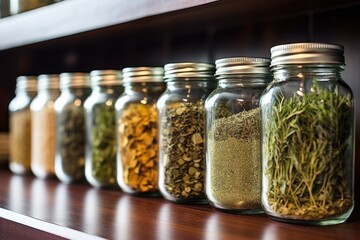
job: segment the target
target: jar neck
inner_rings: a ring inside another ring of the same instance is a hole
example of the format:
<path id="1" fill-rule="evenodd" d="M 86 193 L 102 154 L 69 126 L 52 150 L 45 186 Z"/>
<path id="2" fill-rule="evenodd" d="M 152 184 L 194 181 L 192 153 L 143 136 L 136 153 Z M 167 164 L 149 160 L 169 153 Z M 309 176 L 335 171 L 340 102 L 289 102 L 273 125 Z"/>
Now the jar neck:
<path id="1" fill-rule="evenodd" d="M 143 82 L 141 83 L 137 82 L 133 83 L 129 82 L 131 83 L 124 83 L 125 91 L 126 94 L 142 93 L 146 94 L 147 93 L 157 93 L 157 92 L 161 93 L 165 90 L 165 86 L 164 82 Z"/>
<path id="2" fill-rule="evenodd" d="M 223 88 L 232 88 L 236 87 L 247 88 L 264 88 L 270 83 L 272 79 L 272 75 L 254 74 L 249 74 L 245 75 L 237 75 L 229 76 L 218 78 L 219 82 L 219 83 L 218 87 Z"/>
<path id="3" fill-rule="evenodd" d="M 122 85 L 112 85 L 110 86 L 106 85 L 97 85 L 93 87 L 93 91 L 96 92 L 108 94 L 112 94 L 121 93 L 123 90 L 124 89 Z"/>
<path id="4" fill-rule="evenodd" d="M 344 65 L 280 65 L 272 68 L 274 76 L 274 80 L 278 82 L 283 81 L 290 80 L 295 80 L 297 79 L 301 81 L 305 80 L 309 80 L 313 81 L 315 79 L 318 81 L 335 81 L 341 78 L 342 71 L 344 70 Z"/>
<path id="5" fill-rule="evenodd" d="M 78 95 L 89 95 L 91 93 L 91 89 L 88 87 L 78 87 L 74 88 L 72 87 L 68 87 L 70 88 L 65 88 L 61 89 L 61 93 L 67 94 Z"/>
<path id="6" fill-rule="evenodd" d="M 38 94 L 37 93 L 36 91 L 31 91 L 24 89 L 16 89 L 16 96 L 20 96 L 29 97 L 31 99 L 36 98 L 34 97 Z"/>
<path id="7" fill-rule="evenodd" d="M 194 80 L 189 81 L 183 80 L 179 80 L 181 81 L 171 81 L 167 82 L 167 88 L 172 91 L 173 90 L 195 88 L 215 88 L 217 85 L 217 81 L 211 80 L 208 81 L 204 80 L 198 80 L 200 81 Z"/>

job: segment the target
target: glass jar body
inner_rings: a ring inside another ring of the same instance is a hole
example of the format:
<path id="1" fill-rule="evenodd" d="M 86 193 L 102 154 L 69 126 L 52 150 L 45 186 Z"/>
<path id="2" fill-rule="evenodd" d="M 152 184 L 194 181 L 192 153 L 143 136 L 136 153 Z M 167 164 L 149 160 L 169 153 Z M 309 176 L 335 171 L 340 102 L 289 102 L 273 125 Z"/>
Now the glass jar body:
<path id="1" fill-rule="evenodd" d="M 30 163 L 31 165 L 31 116 L 30 107 L 31 101 L 36 97 L 36 92 L 30 92 L 23 90 L 25 91 L 18 92 L 13 100 L 9 104 L 10 119 L 9 124 L 10 148 L 9 167 L 12 172 L 18 174 L 22 174 L 29 173 L 31 170 Z"/>
<path id="2" fill-rule="evenodd" d="M 115 101 L 116 101 L 123 91 L 123 87 L 119 86 L 98 86 L 93 88 L 93 92 L 86 100 L 84 104 L 86 115 L 86 137 L 85 174 L 87 181 L 94 186 L 99 187 L 116 187 L 116 123 Z"/>
<path id="3" fill-rule="evenodd" d="M 63 182 L 68 183 L 76 181 L 81 181 L 85 179 L 85 133 L 86 129 L 85 124 L 85 117 L 84 102 L 91 92 L 90 88 L 80 88 L 69 88 L 63 91 L 55 103 L 55 108 L 57 119 L 56 149 L 55 166 L 55 172 L 57 177 Z"/>
<path id="4" fill-rule="evenodd" d="M 204 103 L 209 94 L 216 88 L 216 81 L 196 80 L 185 81 L 182 79 L 167 82 L 167 89 L 158 101 L 157 105 L 159 112 L 159 134 L 160 138 L 159 153 L 160 160 L 159 169 L 159 187 L 160 191 L 165 198 L 171 201 L 180 202 L 205 202 L 206 198 L 204 193 L 205 157 L 204 143 L 205 131 L 205 126 Z"/>
<path id="5" fill-rule="evenodd" d="M 117 180 L 122 190 L 130 194 L 149 195 L 158 195 L 158 112 L 156 107 L 156 103 L 161 94 L 165 91 L 165 84 L 161 82 L 159 83 L 147 83 L 128 83 L 125 87 L 125 93 L 116 101 L 117 121 L 117 143 L 118 147 L 117 158 Z"/>
<path id="6" fill-rule="evenodd" d="M 261 169 L 260 146 L 260 114 L 259 103 L 261 95 L 266 86 L 264 79 L 265 77 L 261 75 L 243 76 L 239 75 L 220 80 L 219 85 L 210 95 L 205 103 L 206 125 L 206 195 L 211 205 L 221 210 L 245 214 L 263 213 L 261 205 Z"/>
<path id="7" fill-rule="evenodd" d="M 354 204 L 354 103 L 352 91 L 341 78 L 342 66 L 329 64 L 320 66 L 312 65 L 295 66 L 291 65 L 279 66 L 274 69 L 274 81 L 264 93 L 261 98 L 262 160 L 263 167 L 262 196 L 262 202 L 265 212 L 276 220 L 288 222 L 298 222 L 303 224 L 328 225 L 344 222 L 352 212 Z"/>
<path id="8" fill-rule="evenodd" d="M 56 116 L 54 106 L 55 101 L 59 95 L 59 89 L 45 89 L 39 91 L 38 95 L 34 99 L 31 104 L 31 112 L 32 126 L 31 130 L 32 134 L 31 161 L 31 169 L 35 176 L 39 178 L 45 178 L 54 176 L 55 172 L 56 127 Z"/>

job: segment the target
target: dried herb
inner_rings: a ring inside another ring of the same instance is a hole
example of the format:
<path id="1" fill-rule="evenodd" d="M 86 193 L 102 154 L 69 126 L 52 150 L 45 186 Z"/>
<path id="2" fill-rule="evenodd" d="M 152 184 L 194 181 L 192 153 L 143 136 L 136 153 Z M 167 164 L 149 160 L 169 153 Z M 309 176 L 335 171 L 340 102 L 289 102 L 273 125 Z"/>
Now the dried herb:
<path id="1" fill-rule="evenodd" d="M 94 120 L 93 125 L 91 131 L 91 139 L 90 143 L 91 147 L 91 171 L 92 175 L 98 182 L 112 185 L 116 183 L 116 140 L 115 113 L 115 109 L 113 105 L 109 106 L 99 104 L 94 107 L 94 113 L 93 111 Z"/>
<path id="2" fill-rule="evenodd" d="M 256 211 L 261 209 L 261 171 L 260 148 L 260 112 L 258 107 L 254 109 L 234 114 L 228 117 L 216 119 L 210 129 L 208 135 L 207 152 L 208 150 L 207 167 L 207 194 L 215 206 L 225 209 L 243 210 Z"/>
<path id="3" fill-rule="evenodd" d="M 31 116 L 30 109 L 28 108 L 23 110 L 10 113 L 10 145 L 9 143 L 10 151 L 10 168 L 15 172 L 25 172 L 30 170 L 31 156 Z"/>
<path id="4" fill-rule="evenodd" d="M 31 168 L 33 172 L 37 177 L 44 178 L 55 174 L 55 148 L 56 120 L 55 111 L 52 104 L 49 104 L 42 109 L 38 111 L 32 111 L 32 135 Z"/>
<path id="5" fill-rule="evenodd" d="M 296 219 L 316 220 L 338 215 L 347 211 L 352 205 L 351 197 L 346 166 L 349 156 L 345 154 L 348 150 L 352 117 L 352 103 L 350 98 L 338 94 L 336 90 L 324 89 L 319 87 L 316 80 L 309 93 L 295 95 L 287 100 L 282 94 L 276 100 L 269 113 L 264 110 L 263 121 L 264 134 L 263 139 L 263 149 L 265 168 L 265 176 L 268 183 L 266 195 L 269 206 L 278 214 Z"/>
<path id="6" fill-rule="evenodd" d="M 84 167 L 85 163 L 85 116 L 84 110 L 82 106 L 75 106 L 71 104 L 66 105 L 58 116 L 57 148 L 57 152 L 62 172 L 68 177 L 74 180 L 79 180 L 84 178 L 85 171 Z"/>
<path id="7" fill-rule="evenodd" d="M 165 188 L 167 192 L 175 198 L 182 199 L 201 199 L 205 198 L 204 193 L 204 127 L 204 100 L 194 102 L 185 102 L 169 104 L 161 115 L 161 139 L 162 165 L 165 170 Z"/>
<path id="8" fill-rule="evenodd" d="M 118 167 L 122 169 L 122 180 L 127 187 L 134 191 L 142 193 L 147 192 L 153 192 L 158 190 L 158 138 L 157 140 L 158 128 L 156 104 L 149 105 L 138 103 L 132 103 L 127 105 L 122 111 L 118 123 L 119 164 Z"/>

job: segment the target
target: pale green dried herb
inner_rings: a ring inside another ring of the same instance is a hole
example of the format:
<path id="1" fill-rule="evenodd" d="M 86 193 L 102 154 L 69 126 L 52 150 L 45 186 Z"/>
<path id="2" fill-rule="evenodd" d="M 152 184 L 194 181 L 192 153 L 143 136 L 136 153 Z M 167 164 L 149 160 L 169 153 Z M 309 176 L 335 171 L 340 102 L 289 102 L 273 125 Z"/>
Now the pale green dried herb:
<path id="1" fill-rule="evenodd" d="M 260 112 L 258 107 L 254 109 L 234 114 L 228 117 L 216 119 L 210 128 L 208 136 L 207 182 L 207 194 L 217 207 L 226 209 L 241 210 L 257 210 L 261 209 L 261 171 L 260 148 Z"/>
<path id="2" fill-rule="evenodd" d="M 295 95 L 287 100 L 282 94 L 276 100 L 269 115 L 263 116 L 263 128 L 264 132 L 263 139 L 263 156 L 266 170 L 264 174 L 268 182 L 266 196 L 268 204 L 278 214 L 296 219 L 316 220 L 339 215 L 347 211 L 353 205 L 349 185 L 346 164 L 350 156 L 346 156 L 350 142 L 352 123 L 352 98 L 339 95 L 336 90 L 324 89 L 319 87 L 316 80 L 310 92 L 302 95 Z"/>
<path id="3" fill-rule="evenodd" d="M 114 106 L 100 105 L 95 105 L 93 114 L 94 120 L 92 130 L 91 128 L 92 141 L 90 142 L 91 146 L 91 171 L 92 175 L 97 182 L 113 185 L 116 181 L 116 136 L 115 117 L 116 115 Z"/>

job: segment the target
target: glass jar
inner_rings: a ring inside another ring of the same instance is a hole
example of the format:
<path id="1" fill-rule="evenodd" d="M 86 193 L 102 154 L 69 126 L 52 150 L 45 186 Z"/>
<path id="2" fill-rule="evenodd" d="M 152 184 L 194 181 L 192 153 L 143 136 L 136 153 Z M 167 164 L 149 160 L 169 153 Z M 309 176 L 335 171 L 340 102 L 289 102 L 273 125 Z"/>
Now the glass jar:
<path id="1" fill-rule="evenodd" d="M 54 105 L 57 117 L 57 130 L 56 139 L 57 137 L 55 164 L 55 172 L 57 177 L 63 182 L 68 183 L 76 181 L 80 181 L 85 179 L 85 133 L 86 129 L 85 124 L 85 112 L 83 104 L 85 100 L 91 93 L 89 74 L 83 73 L 62 73 L 60 76 L 60 83 L 61 93 Z"/>
<path id="2" fill-rule="evenodd" d="M 342 46 L 322 43 L 296 43 L 276 46 L 271 49 L 271 66 L 274 76 L 274 80 L 261 97 L 262 143 L 262 162 L 263 166 L 262 201 L 265 212 L 273 219 L 280 221 L 306 224 L 323 225 L 337 224 L 346 221 L 354 208 L 354 101 L 351 89 L 344 81 L 341 76 L 344 66 L 344 50 Z"/>
<path id="3" fill-rule="evenodd" d="M 164 78 L 167 83 L 167 89 L 159 99 L 157 105 L 159 113 L 159 156 L 160 160 L 159 167 L 159 187 L 160 191 L 165 198 L 171 201 L 178 202 L 206 202 L 206 198 L 204 193 L 205 157 L 204 143 L 205 127 L 204 104 L 207 97 L 216 87 L 217 83 L 214 77 L 215 65 L 204 63 L 175 63 L 165 65 L 165 76 Z"/>
<path id="4" fill-rule="evenodd" d="M 38 76 L 38 93 L 30 105 L 32 122 L 32 126 L 31 133 L 32 131 L 31 162 L 31 169 L 35 176 L 39 178 L 47 178 L 55 175 L 55 150 L 56 136 L 55 138 L 56 130 L 56 117 L 54 107 L 54 103 L 60 93 L 59 88 L 59 75 L 44 75 L 46 74 Z"/>
<path id="5" fill-rule="evenodd" d="M 19 14 L 20 13 L 34 9 L 42 7 L 48 5 L 58 2 L 62 1 L 60 0 L 9 0 L 10 2 L 10 11 L 11 15 Z"/>
<path id="6" fill-rule="evenodd" d="M 246 214 L 251 214 L 263 212 L 261 205 L 261 170 L 260 147 L 260 110 L 259 105 L 260 97 L 267 85 L 272 80 L 269 67 L 271 59 L 261 58 L 240 57 L 238 58 L 230 58 L 220 59 L 216 61 L 216 77 L 219 82 L 218 87 L 210 94 L 205 103 L 206 123 L 206 195 L 211 205 L 222 210 Z"/>
<path id="7" fill-rule="evenodd" d="M 117 181 L 123 191 L 133 194 L 150 195 L 158 195 L 158 112 L 156 108 L 156 103 L 161 94 L 165 91 L 165 84 L 163 80 L 164 69 L 157 67 L 153 68 L 147 67 L 138 67 L 134 68 L 126 68 L 122 70 L 125 90 L 124 94 L 116 101 L 117 119 L 117 132 L 118 136 L 117 141 L 118 146 L 117 151 Z"/>
<path id="8" fill-rule="evenodd" d="M 86 147 L 85 174 L 86 178 L 91 185 L 98 187 L 117 187 L 116 176 L 116 121 L 115 102 L 122 93 L 123 89 L 121 80 L 122 76 L 121 71 L 113 70 L 95 70 L 90 73 L 91 79 L 92 91 L 91 95 L 87 98 L 84 104 L 86 115 Z"/>
<path id="9" fill-rule="evenodd" d="M 9 161 L 9 167 L 12 172 L 16 174 L 23 174 L 31 172 L 30 166 L 31 160 L 31 118 L 30 107 L 31 101 L 35 98 L 37 91 L 37 78 L 34 76 L 20 76 L 17 78 L 16 89 L 16 95 L 14 99 L 10 102 L 9 107 L 10 116 L 9 127 L 10 152 Z"/>

